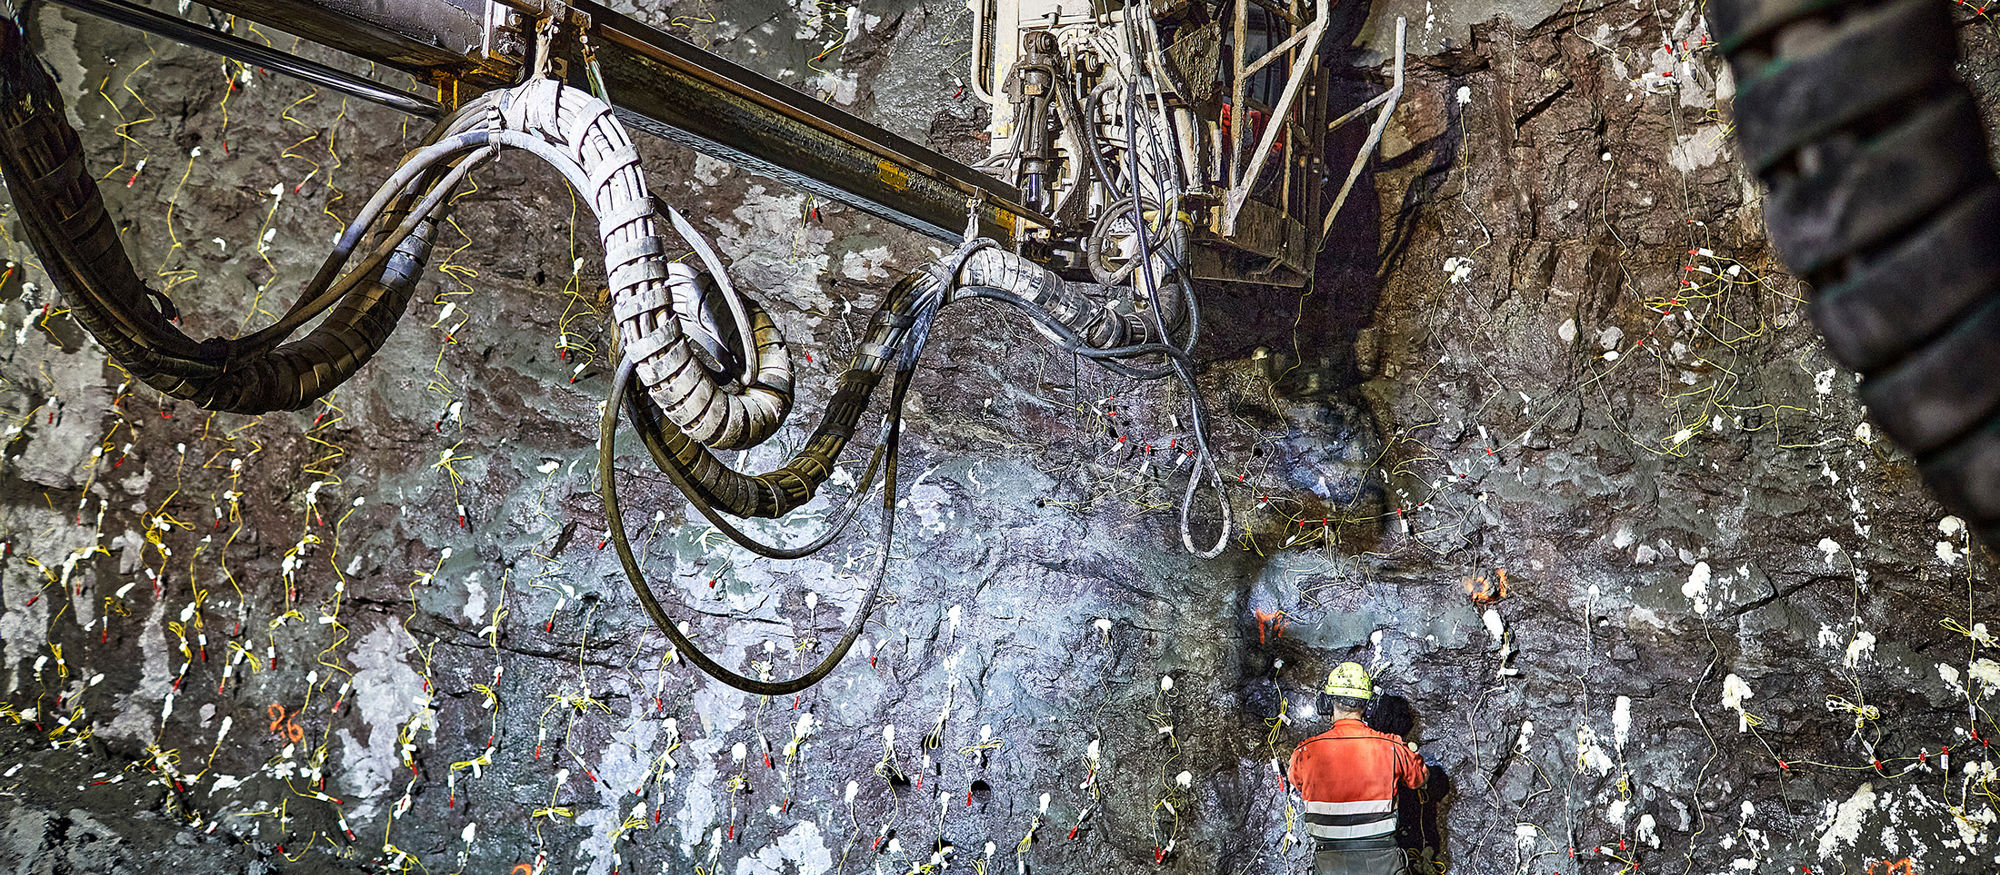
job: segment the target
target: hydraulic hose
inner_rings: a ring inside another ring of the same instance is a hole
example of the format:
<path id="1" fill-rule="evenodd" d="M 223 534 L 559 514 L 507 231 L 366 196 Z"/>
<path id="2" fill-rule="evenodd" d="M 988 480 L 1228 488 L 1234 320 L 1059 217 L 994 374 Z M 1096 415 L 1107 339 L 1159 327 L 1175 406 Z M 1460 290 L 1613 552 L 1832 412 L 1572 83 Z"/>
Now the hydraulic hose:
<path id="1" fill-rule="evenodd" d="M 836 462 L 854 435 L 876 387 L 917 320 L 922 288 L 913 276 L 897 284 L 874 314 L 850 366 L 843 372 L 814 432 L 784 465 L 764 474 L 747 474 L 731 469 L 652 405 L 646 405 L 637 413 L 639 432 L 660 469 L 688 480 L 688 498 L 699 507 L 712 507 L 737 518 L 778 518 L 809 502 L 835 469 Z M 760 308 L 751 311 L 759 326 L 770 321 Z"/>
<path id="2" fill-rule="evenodd" d="M 1187 376 L 1197 322 L 1192 291 L 1174 258 L 1141 239 L 1143 296 L 1133 287 L 1071 282 L 986 240 L 970 240 L 950 257 L 897 283 L 880 304 L 811 437 L 782 467 L 752 476 L 718 462 L 712 450 L 753 447 L 774 434 L 791 409 L 793 373 L 780 329 L 766 311 L 734 290 L 716 253 L 685 218 L 650 195 L 635 149 L 606 101 L 547 79 L 475 98 L 440 124 L 365 205 L 292 306 L 267 328 L 234 340 L 193 341 L 172 325 L 171 303 L 138 279 L 111 223 L 49 74 L 28 51 L 16 24 L 0 22 L 0 165 L 31 242 L 82 324 L 134 375 L 165 392 L 212 409 L 250 413 L 303 406 L 348 378 L 380 348 L 405 308 L 428 254 L 438 217 L 472 167 L 504 148 L 529 153 L 548 165 L 591 204 L 602 242 L 621 359 L 601 423 L 600 476 L 608 523 L 624 569 L 649 616 L 699 668 L 748 692 L 776 694 L 803 689 L 823 677 L 849 650 L 878 600 L 889 549 L 847 633 L 819 665 L 800 678 L 776 683 L 735 674 L 703 654 L 662 610 L 630 549 L 612 478 L 613 442 L 621 409 L 632 418 L 651 455 L 700 513 L 733 539 L 767 557 L 796 558 L 826 546 L 849 525 L 880 472 L 884 482 L 882 537 L 892 539 L 901 410 L 914 369 L 939 309 L 955 300 L 986 297 L 1021 309 L 1070 350 L 1134 377 Z M 722 517 L 777 518 L 807 504 L 833 473 L 891 362 L 897 369 L 882 435 L 854 494 L 832 514 L 827 531 L 802 546 L 759 544 Z M 697 254 L 706 272 L 671 261 L 657 229 L 661 212 Z M 1170 367 L 1141 370 L 1125 360 L 1154 355 Z M 1180 294 L 1158 295 L 1157 284 L 1173 275 Z M 319 324 L 297 342 L 283 339 L 317 319 Z"/>
<path id="3" fill-rule="evenodd" d="M 968 241 L 941 269 L 915 273 L 897 284 L 873 314 L 859 351 L 844 374 L 817 431 L 785 466 L 765 475 L 745 475 L 718 462 L 712 453 L 664 418 L 649 400 L 627 390 L 636 365 L 628 355 L 621 360 L 600 424 L 599 485 L 610 535 L 628 580 L 648 615 L 693 664 L 712 677 L 752 694 L 783 695 L 804 689 L 820 681 L 844 658 L 872 613 L 884 581 L 893 539 L 902 410 L 909 382 L 938 310 L 957 300 L 981 298 L 1009 303 L 1035 316 L 1074 350 L 1115 366 L 1114 357 L 1158 354 L 1183 365 L 1188 355 L 1178 346 L 1153 340 L 1143 326 L 1136 330 L 1136 344 L 1094 349 L 1083 331 L 1107 344 L 1135 333 L 1124 314 L 1080 307 L 1067 283 L 1044 271 L 1026 269 L 988 240 Z M 828 545 L 846 528 L 881 468 L 884 483 L 881 517 L 881 556 L 865 597 L 836 647 L 813 668 L 795 679 L 777 682 L 748 677 L 717 663 L 695 644 L 661 605 L 630 547 L 616 492 L 614 462 L 619 407 L 632 419 L 652 458 L 701 515 L 727 537 L 756 553 L 775 558 L 798 558 Z M 881 439 L 852 496 L 833 512 L 827 530 L 805 546 L 782 548 L 755 541 L 721 515 L 779 517 L 807 501 L 830 474 L 889 363 L 897 367 Z M 1191 473 L 1190 490 L 1201 474 Z"/>
<path id="4" fill-rule="evenodd" d="M 637 422 L 645 423 L 647 402 L 630 391 L 636 362 L 625 357 L 617 369 L 600 423 L 599 479 L 608 527 L 621 566 L 648 616 L 686 658 L 705 673 L 743 691 L 758 695 L 784 695 L 799 692 L 819 682 L 844 660 L 876 607 L 885 578 L 894 534 L 894 505 L 897 492 L 895 466 L 900 430 L 900 411 L 911 371 L 903 368 L 894 384 L 889 427 L 884 440 L 888 462 L 880 525 L 882 547 L 868 590 L 843 634 L 833 649 L 805 674 L 782 682 L 749 677 L 721 665 L 700 648 L 662 608 L 631 548 L 617 497 L 613 464 L 619 412 L 622 405 Z M 691 496 L 694 485 L 678 467 L 662 466 L 679 489 Z M 696 503 L 706 516 L 733 535 L 737 531 L 703 505 Z M 850 505 L 858 505 L 866 486 L 859 489 Z M 816 543 L 830 542 L 838 527 Z"/>
<path id="5" fill-rule="evenodd" d="M 1038 313 L 1076 339 L 1084 351 L 1101 349 L 1132 356 L 1178 352 L 1178 348 L 1162 342 L 1148 320 L 1130 307 L 1101 303 L 1090 293 L 1088 284 L 1072 283 L 1023 258 L 988 244 L 958 255 L 956 271 L 944 266 L 910 275 L 893 287 L 871 318 L 854 359 L 842 375 L 815 431 L 784 465 L 768 473 L 749 475 L 730 468 L 671 420 L 646 414 L 639 430 L 662 470 L 676 469 L 693 485 L 689 497 L 739 518 L 779 518 L 810 501 L 833 472 L 887 366 L 917 323 L 924 302 L 938 296 L 945 302 L 961 297 L 990 296 Z M 752 310 L 753 326 L 761 332 L 769 320 L 761 310 Z"/>
<path id="6" fill-rule="evenodd" d="M 792 365 L 776 323 L 741 309 L 751 319 L 750 343 L 744 352 L 754 378 L 748 383 L 712 372 L 696 356 L 696 345 L 677 317 L 673 284 L 694 282 L 690 276 L 671 276 L 664 243 L 657 232 L 658 210 L 643 177 L 638 153 L 608 104 L 587 93 L 544 78 L 505 93 L 500 112 L 508 128 L 543 138 L 562 152 L 583 175 L 570 181 L 590 205 L 597 220 L 620 345 L 637 364 L 636 374 L 670 421 L 696 441 L 722 450 L 754 447 L 775 432 L 790 410 L 793 386 Z M 697 234 L 686 241 L 708 262 L 718 264 Z M 693 230 L 683 222 L 676 223 L 684 232 Z"/>
<path id="7" fill-rule="evenodd" d="M 599 481 L 608 527 L 623 570 L 648 616 L 699 669 L 731 686 L 756 695 L 784 695 L 801 691 L 819 682 L 844 659 L 872 615 L 887 575 L 893 543 L 902 412 L 909 384 L 928 335 L 929 327 L 944 299 L 940 293 L 913 302 L 908 327 L 891 353 L 897 359 L 897 372 L 888 406 L 883 438 L 863 480 L 828 531 L 807 547 L 788 551 L 766 551 L 718 515 L 713 507 L 696 497 L 697 485 L 680 466 L 662 462 L 655 426 L 672 430 L 649 411 L 646 400 L 628 391 L 636 363 L 629 357 L 622 357 L 600 422 Z M 735 540 L 768 555 L 802 555 L 827 544 L 844 528 L 867 491 L 879 462 L 886 462 L 880 524 L 880 551 L 869 588 L 838 643 L 817 665 L 796 678 L 776 682 L 746 676 L 719 664 L 698 647 L 660 605 L 630 547 L 616 493 L 614 459 L 620 401 L 641 430 L 657 463 L 702 515 Z M 886 304 L 878 313 L 891 309 Z"/>
<path id="8" fill-rule="evenodd" d="M 1990 162 L 1973 94 L 1956 75 L 1957 47 L 1947 2 L 1933 0 L 1715 0 L 1707 13 L 1739 83 L 1734 108 L 1742 156 L 1771 190 L 1763 206 L 1770 235 L 1789 267 L 1816 288 L 1808 310 L 1834 359 L 1863 375 L 1860 397 L 1881 430 L 1915 458 L 1926 482 L 1949 511 L 1965 520 L 1989 547 L 2000 548 L 2000 182 Z"/>
<path id="9" fill-rule="evenodd" d="M 445 178 L 462 179 L 445 156 L 416 168 L 403 188 L 390 192 L 370 223 L 358 223 L 317 281 L 323 286 L 357 244 L 374 254 L 343 283 L 324 320 L 303 338 L 281 345 L 262 341 L 253 349 L 220 338 L 197 343 L 173 325 L 174 311 L 164 295 L 147 287 L 134 270 L 93 179 L 84 166 L 79 139 L 69 124 L 54 80 L 30 50 L 16 21 L 0 19 L 0 168 L 29 240 L 78 320 L 129 373 L 167 395 L 190 400 L 208 409 L 255 414 L 304 406 L 346 380 L 382 346 L 404 310 L 431 249 L 437 210 L 448 191 L 433 192 Z"/>

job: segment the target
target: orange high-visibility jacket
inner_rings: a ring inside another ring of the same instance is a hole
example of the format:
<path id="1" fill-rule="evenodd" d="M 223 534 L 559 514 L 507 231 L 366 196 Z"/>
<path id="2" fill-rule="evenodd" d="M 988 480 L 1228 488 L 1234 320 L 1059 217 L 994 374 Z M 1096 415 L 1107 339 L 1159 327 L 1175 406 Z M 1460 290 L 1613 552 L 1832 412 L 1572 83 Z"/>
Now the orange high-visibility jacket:
<path id="1" fill-rule="evenodd" d="M 1400 737 L 1370 729 L 1359 719 L 1347 718 L 1336 721 L 1328 731 L 1302 742 L 1292 754 L 1289 775 L 1303 797 L 1309 834 L 1320 840 L 1339 840 L 1371 838 L 1394 834 L 1397 824 L 1395 805 L 1399 787 L 1421 787 L 1427 770 L 1422 758 Z"/>

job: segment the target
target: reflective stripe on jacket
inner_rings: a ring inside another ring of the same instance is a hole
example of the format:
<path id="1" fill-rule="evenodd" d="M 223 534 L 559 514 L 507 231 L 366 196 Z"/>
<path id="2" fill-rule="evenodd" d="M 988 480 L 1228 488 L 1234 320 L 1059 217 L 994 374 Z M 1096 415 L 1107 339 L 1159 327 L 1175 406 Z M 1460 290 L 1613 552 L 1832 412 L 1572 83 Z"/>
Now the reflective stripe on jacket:
<path id="1" fill-rule="evenodd" d="M 1326 732 L 1302 742 L 1292 755 L 1289 775 L 1303 797 L 1308 833 L 1320 840 L 1347 840 L 1393 835 L 1397 822 L 1395 807 L 1398 787 L 1422 787 L 1427 769 L 1421 757 L 1400 738 L 1370 729 L 1359 718 L 1340 719 Z"/>

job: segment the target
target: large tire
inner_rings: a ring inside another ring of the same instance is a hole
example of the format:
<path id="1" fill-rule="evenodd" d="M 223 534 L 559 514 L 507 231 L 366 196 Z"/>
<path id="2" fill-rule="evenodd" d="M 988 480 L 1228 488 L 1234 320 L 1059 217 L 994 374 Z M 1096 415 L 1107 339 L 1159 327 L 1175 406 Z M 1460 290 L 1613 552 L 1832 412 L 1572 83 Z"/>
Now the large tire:
<path id="1" fill-rule="evenodd" d="M 1789 267 L 1817 288 L 1808 310 L 1836 361 L 1863 374 L 1860 397 L 1883 432 L 1916 458 L 1924 478 L 1948 510 L 1964 519 L 1990 548 L 2000 549 L 2000 180 L 1989 161 L 1981 122 L 1970 91 L 1955 75 L 1956 43 L 1946 0 L 1715 0 L 1708 16 L 1739 83 L 1735 112 L 1743 157 L 1771 190 L 1764 209 L 1770 234 Z"/>

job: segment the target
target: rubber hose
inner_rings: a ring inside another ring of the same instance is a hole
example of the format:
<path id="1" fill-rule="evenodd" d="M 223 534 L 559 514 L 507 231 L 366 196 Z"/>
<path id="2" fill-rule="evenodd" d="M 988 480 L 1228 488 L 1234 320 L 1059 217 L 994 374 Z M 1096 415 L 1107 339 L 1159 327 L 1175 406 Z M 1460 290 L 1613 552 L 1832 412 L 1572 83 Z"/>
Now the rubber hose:
<path id="1" fill-rule="evenodd" d="M 886 433 L 887 461 L 880 532 L 882 546 L 873 578 L 860 606 L 832 651 L 806 673 L 786 681 L 772 681 L 746 676 L 721 665 L 701 650 L 663 609 L 637 561 L 626 534 L 615 485 L 615 443 L 620 407 L 638 415 L 645 402 L 630 391 L 636 363 L 627 357 L 618 366 L 600 423 L 599 475 L 601 496 L 612 541 L 624 572 L 648 616 L 690 662 L 705 673 L 737 689 L 756 695 L 788 695 L 814 686 L 842 662 L 871 617 L 887 575 L 894 530 L 899 415 L 911 371 L 903 368 L 896 379 L 891 406 L 891 426 Z M 684 493 L 690 493 L 695 485 L 676 468 L 666 467 L 667 474 Z"/>
<path id="2" fill-rule="evenodd" d="M 596 216 L 621 347 L 637 364 L 637 376 L 664 413 L 676 426 L 701 444 L 720 449 L 745 449 L 761 443 L 781 426 L 793 402 L 792 364 L 776 324 L 766 319 L 760 330 L 753 326 L 754 379 L 747 385 L 735 380 L 724 386 L 702 365 L 675 312 L 664 243 L 658 233 L 659 215 L 641 170 L 639 155 L 610 106 L 586 92 L 543 78 L 507 92 L 499 108 L 508 128 L 548 140 L 582 171 L 582 178 L 570 180 Z M 686 241 L 699 250 L 708 245 L 697 238 Z"/>
<path id="3" fill-rule="evenodd" d="M 375 273 L 366 276 L 332 308 L 325 320 L 304 338 L 239 361 L 226 340 L 193 341 L 153 301 L 162 298 L 138 277 L 84 162 L 77 133 L 70 126 L 55 82 L 31 51 L 15 20 L 0 20 L 0 168 L 31 245 L 78 320 L 132 376 L 170 396 L 190 400 L 207 409 L 254 414 L 302 407 L 344 381 L 381 347 L 404 310 L 430 250 L 436 222 L 421 220 L 394 248 Z M 445 168 L 434 167 L 411 189 L 393 199 L 381 217 L 391 227 L 404 223 L 424 183 L 434 182 Z M 383 236 L 379 232 L 367 244 L 374 250 Z"/>
<path id="4" fill-rule="evenodd" d="M 1915 457 L 1923 477 L 1947 510 L 1965 520 L 1989 547 L 2000 548 L 2000 180 L 1991 166 L 1972 93 L 1956 75 L 1957 47 L 1948 4 L 1942 1 L 1715 0 L 1708 15 L 1739 84 L 1734 109 L 1742 156 L 1771 190 L 1763 208 L 1771 237 L 1788 266 L 1816 288 L 1808 309 L 1833 358 L 1863 375 L 1860 398 L 1885 434 Z"/>
<path id="5" fill-rule="evenodd" d="M 1061 325 L 1084 346 L 1138 356 L 1173 350 L 1159 343 L 1148 320 L 1133 312 L 1097 302 L 1088 292 L 1097 287 L 1065 281 L 1047 269 L 989 244 L 960 255 L 955 279 L 949 266 L 913 273 L 897 283 L 872 316 L 853 361 L 843 373 L 815 431 L 784 465 L 765 474 L 745 474 L 723 464 L 700 442 L 666 418 L 648 416 L 638 429 L 662 469 L 677 468 L 694 487 L 689 497 L 740 518 L 778 518 L 809 502 L 832 474 L 884 372 L 917 322 L 921 304 L 932 297 L 981 289 L 1004 293 L 994 297 L 1027 303 Z M 761 332 L 770 324 L 762 309 L 751 310 L 752 325 Z"/>
<path id="6" fill-rule="evenodd" d="M 779 696 L 804 690 L 823 679 L 844 659 L 872 615 L 887 575 L 893 549 L 902 409 L 931 324 L 946 298 L 939 293 L 915 301 L 908 330 L 893 353 L 898 365 L 876 461 L 883 461 L 884 490 L 879 527 L 881 548 L 872 582 L 843 635 L 832 651 L 808 672 L 790 680 L 777 682 L 745 676 L 720 665 L 702 651 L 662 609 L 630 548 L 616 494 L 614 462 L 618 410 L 623 405 L 641 426 L 647 417 L 645 400 L 628 391 L 636 363 L 628 356 L 622 356 L 601 420 L 599 456 L 600 491 L 609 529 L 625 574 L 650 618 L 697 667 L 709 675 L 748 693 Z M 815 543 L 828 542 L 844 526 L 868 488 L 864 482 L 840 514 L 841 522 Z M 696 484 L 678 467 L 662 465 L 679 490 L 693 499 Z M 741 534 L 699 500 L 691 501 L 704 516 L 741 542 Z M 960 267 L 968 251 L 962 248 L 953 269 Z M 872 480 L 876 462 L 871 462 L 866 480 Z M 975 241 L 967 246 L 991 245 Z"/>

